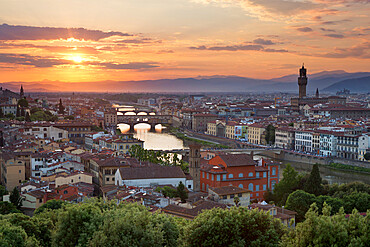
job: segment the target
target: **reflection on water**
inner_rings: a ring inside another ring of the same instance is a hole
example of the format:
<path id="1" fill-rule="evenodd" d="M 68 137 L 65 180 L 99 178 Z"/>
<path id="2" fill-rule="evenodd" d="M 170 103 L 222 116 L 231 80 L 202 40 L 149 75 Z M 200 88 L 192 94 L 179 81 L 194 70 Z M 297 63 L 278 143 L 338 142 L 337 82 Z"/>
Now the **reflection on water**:
<path id="1" fill-rule="evenodd" d="M 172 135 L 171 135 L 161 131 L 165 128 L 161 124 L 155 125 L 155 132 L 150 132 L 150 125 L 145 123 L 141 123 L 134 126 L 134 137 L 144 141 L 144 149 L 163 150 L 167 150 L 180 149 L 184 148 L 183 141 L 179 139 Z M 130 133 L 130 126 L 126 124 L 119 124 L 118 126 L 122 133 Z"/>

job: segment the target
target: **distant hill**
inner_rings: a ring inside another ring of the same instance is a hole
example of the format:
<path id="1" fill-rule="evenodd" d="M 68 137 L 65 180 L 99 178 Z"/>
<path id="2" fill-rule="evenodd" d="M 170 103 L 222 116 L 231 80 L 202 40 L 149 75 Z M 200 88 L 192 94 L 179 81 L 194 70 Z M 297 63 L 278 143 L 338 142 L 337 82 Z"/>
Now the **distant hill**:
<path id="1" fill-rule="evenodd" d="M 370 76 L 370 72 L 365 72 L 349 73 L 342 70 L 338 70 L 334 71 L 324 71 L 314 74 L 308 75 L 308 79 L 307 92 L 311 93 L 315 92 L 316 88 L 319 88 L 319 90 L 323 90 L 331 85 L 344 80 L 350 79 Z M 281 82 L 281 83 L 275 85 L 275 87 L 284 87 L 289 91 L 293 89 L 298 90 L 297 81 L 298 75 L 289 75 L 283 77 L 271 79 L 271 80 Z"/>
<path id="2" fill-rule="evenodd" d="M 370 91 L 370 75 L 366 77 L 356 78 L 344 80 L 333 84 L 323 89 L 324 92 L 336 92 L 345 88 L 350 90 L 351 92 L 360 93 L 369 93 Z"/>
<path id="3" fill-rule="evenodd" d="M 244 77 L 215 75 L 217 76 L 210 76 L 190 78 L 164 79 L 154 80 L 132 81 L 114 81 L 72 82 L 52 81 L 48 80 L 32 82 L 8 82 L 0 83 L 2 87 L 18 91 L 21 84 L 25 87 L 26 92 L 62 92 L 66 91 L 73 92 L 162 92 L 184 92 L 188 93 L 195 92 L 285 92 L 298 93 L 297 79 L 298 75 L 290 75 L 278 78 L 268 80 L 264 80 Z M 308 94 L 313 94 L 318 87 L 321 90 L 344 80 L 365 77 L 370 77 L 370 72 L 349 73 L 339 70 L 337 71 L 325 71 L 309 75 L 307 90 Z"/>

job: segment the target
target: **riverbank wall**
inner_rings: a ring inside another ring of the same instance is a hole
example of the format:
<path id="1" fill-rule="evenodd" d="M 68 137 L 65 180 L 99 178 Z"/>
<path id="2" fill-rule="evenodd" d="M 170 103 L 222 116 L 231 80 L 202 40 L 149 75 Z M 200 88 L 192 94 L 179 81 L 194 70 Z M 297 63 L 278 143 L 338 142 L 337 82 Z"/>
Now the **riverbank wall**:
<path id="1" fill-rule="evenodd" d="M 262 154 L 268 157 L 278 159 L 276 160 L 284 161 L 302 163 L 311 164 L 315 164 L 328 165 L 332 163 L 337 163 L 346 165 L 359 167 L 368 168 L 370 169 L 370 162 L 361 161 L 357 160 L 352 160 L 344 159 L 333 157 L 324 157 L 310 156 L 302 154 L 283 151 L 282 150 L 280 154 L 276 154 L 272 152 L 269 152 L 269 150 L 266 150 L 266 152 L 262 152 Z"/>

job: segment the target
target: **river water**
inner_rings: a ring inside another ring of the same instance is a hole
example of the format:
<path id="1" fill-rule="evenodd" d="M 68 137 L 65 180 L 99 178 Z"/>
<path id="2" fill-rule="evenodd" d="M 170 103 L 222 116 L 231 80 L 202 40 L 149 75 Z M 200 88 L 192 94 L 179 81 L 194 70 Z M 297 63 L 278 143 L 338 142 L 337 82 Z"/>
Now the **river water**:
<path id="1" fill-rule="evenodd" d="M 156 127 L 155 132 L 150 132 L 150 125 L 146 124 L 139 124 L 135 125 L 134 131 L 130 131 L 130 126 L 126 124 L 120 124 L 119 127 L 122 133 L 128 133 L 130 132 L 134 134 L 134 137 L 144 141 L 144 148 L 148 149 L 159 150 L 164 150 L 183 149 L 184 147 L 183 141 L 172 135 L 166 132 L 166 131 L 162 126 L 158 125 Z M 341 184 L 355 181 L 359 181 L 364 182 L 370 184 L 370 175 L 365 174 L 361 173 L 344 171 L 337 170 L 322 166 L 319 167 L 321 176 L 324 180 L 327 180 L 329 184 L 337 183 Z M 279 170 L 280 178 L 282 178 L 282 172 L 288 162 L 299 172 L 302 173 L 311 173 L 312 165 L 304 163 L 292 162 L 285 161 L 282 162 Z"/>
<path id="2" fill-rule="evenodd" d="M 154 132 L 150 132 L 150 124 L 141 123 L 134 126 L 134 130 L 130 130 L 130 126 L 126 124 L 119 124 L 118 126 L 122 133 L 133 133 L 134 137 L 144 141 L 144 149 L 160 150 L 164 150 L 183 149 L 184 145 L 183 141 L 172 135 L 166 132 L 166 130 L 162 125 L 157 125 Z M 360 181 L 365 183 L 370 184 L 370 175 L 361 173 L 337 170 L 328 167 L 320 166 L 320 171 L 321 177 L 329 182 L 329 184 L 337 183 L 341 184 L 356 181 Z M 302 173 L 311 173 L 312 165 L 304 163 L 293 162 L 283 161 L 279 170 L 280 178 L 282 178 L 282 172 L 288 162 L 299 172 Z M 135 109 L 131 106 L 119 106 L 122 107 L 129 112 L 124 114 L 132 114 L 128 111 Z M 116 107 L 119 105 L 115 105 Z"/>

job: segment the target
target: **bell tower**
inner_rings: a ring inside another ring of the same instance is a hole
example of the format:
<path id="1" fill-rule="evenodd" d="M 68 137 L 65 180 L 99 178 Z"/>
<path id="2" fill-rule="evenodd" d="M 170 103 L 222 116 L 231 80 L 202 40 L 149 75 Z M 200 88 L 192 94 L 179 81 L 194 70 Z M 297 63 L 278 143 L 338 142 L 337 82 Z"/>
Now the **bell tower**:
<path id="1" fill-rule="evenodd" d="M 193 191 L 195 192 L 199 192 L 200 190 L 200 157 L 201 159 L 200 150 L 201 146 L 198 144 L 190 144 L 189 146 L 190 150 L 189 159 L 189 172 L 193 179 Z"/>
<path id="2" fill-rule="evenodd" d="M 298 77 L 299 93 L 299 98 L 307 97 L 306 96 L 306 91 L 307 81 L 308 79 L 306 73 L 306 68 L 305 70 L 304 65 L 303 63 L 302 68 L 300 68 L 300 76 Z"/>

